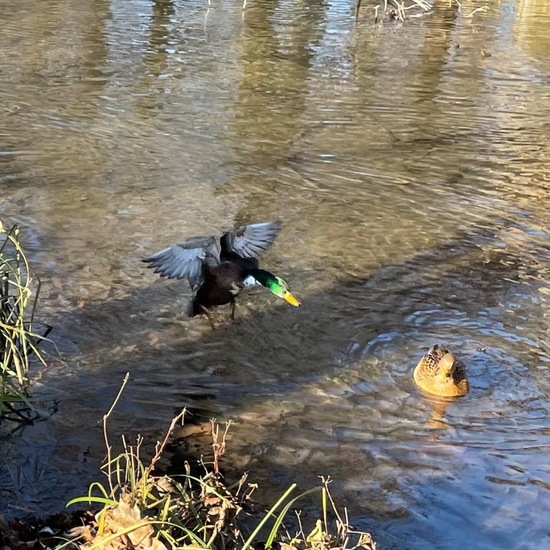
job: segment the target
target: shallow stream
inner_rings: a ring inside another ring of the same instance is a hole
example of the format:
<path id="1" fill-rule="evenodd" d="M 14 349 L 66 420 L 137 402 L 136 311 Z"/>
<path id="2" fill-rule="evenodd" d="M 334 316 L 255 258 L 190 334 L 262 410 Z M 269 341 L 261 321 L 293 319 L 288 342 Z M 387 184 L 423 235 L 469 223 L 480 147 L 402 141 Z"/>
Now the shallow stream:
<path id="1" fill-rule="evenodd" d="M 550 232 L 550 3 L 541 1 L 437 2 L 434 13 L 405 21 L 374 21 L 373 4 L 365 1 L 356 24 L 351 1 L 249 1 L 243 14 L 238 0 L 2 1 L 0 44 L 0 216 L 5 226 L 18 222 L 32 263 L 43 283 L 38 318 L 54 327 L 48 360 L 35 391 L 44 404 L 59 399 L 59 412 L 14 437 L 0 472 L 2 511 L 8 515 L 55 512 L 96 478 L 105 453 L 100 422 L 127 371 L 131 379 L 111 420 L 112 436 L 141 434 L 153 442 L 183 405 L 208 417 L 237 420 L 231 431 L 228 459 L 237 469 L 248 469 L 271 501 L 295 480 L 303 490 L 317 483 L 319 474 L 332 476 L 334 498 L 347 506 L 354 525 L 370 530 L 382 548 L 491 548 L 540 549 L 550 547 Z M 263 266 L 286 279 L 303 305 L 296 310 L 260 288 L 240 297 L 236 323 L 212 331 L 205 320 L 185 317 L 190 292 L 184 283 L 159 280 L 139 259 L 192 235 L 216 233 L 237 223 L 281 219 L 284 225 L 276 244 L 263 258 Z M 416 391 L 411 370 L 433 343 L 447 344 L 467 365 L 472 392 L 442 409 Z"/>

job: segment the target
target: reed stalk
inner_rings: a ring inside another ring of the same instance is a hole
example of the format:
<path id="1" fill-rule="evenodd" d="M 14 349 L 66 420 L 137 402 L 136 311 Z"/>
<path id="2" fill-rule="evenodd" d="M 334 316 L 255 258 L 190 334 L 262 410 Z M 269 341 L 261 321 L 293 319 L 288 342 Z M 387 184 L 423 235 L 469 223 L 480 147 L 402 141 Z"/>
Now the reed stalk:
<path id="1" fill-rule="evenodd" d="M 30 384 L 29 369 L 33 359 L 45 364 L 37 345 L 46 335 L 39 336 L 33 332 L 34 317 L 40 290 L 40 279 L 35 275 L 31 275 L 31 269 L 27 258 L 19 240 L 20 229 L 16 224 L 8 231 L 0 224 L 0 236 L 3 240 L 0 245 L 0 417 L 8 410 L 13 410 L 13 403 L 27 402 L 27 391 Z"/>

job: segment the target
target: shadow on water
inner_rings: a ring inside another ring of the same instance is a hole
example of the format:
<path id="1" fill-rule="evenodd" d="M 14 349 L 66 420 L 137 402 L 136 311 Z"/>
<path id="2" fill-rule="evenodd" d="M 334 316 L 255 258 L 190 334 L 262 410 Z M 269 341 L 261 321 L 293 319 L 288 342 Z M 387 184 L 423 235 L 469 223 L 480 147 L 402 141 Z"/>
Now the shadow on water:
<path id="1" fill-rule="evenodd" d="M 144 267 L 143 275 L 144 285 L 133 290 L 128 296 L 114 300 L 84 302 L 74 309 L 64 312 L 53 324 L 71 327 L 72 338 L 81 351 L 98 356 L 112 353 L 121 343 L 138 342 L 140 353 L 132 353 L 121 361 L 125 365 L 138 367 L 152 354 L 156 363 L 159 354 L 150 341 L 143 341 L 142 337 L 153 331 L 167 331 L 173 336 L 180 333 L 175 350 L 162 350 L 163 360 L 181 360 L 170 356 L 193 353 L 204 345 L 216 348 L 223 344 L 223 354 L 232 357 L 233 348 L 238 356 L 249 347 L 251 354 L 258 355 L 262 352 L 251 343 L 261 344 L 263 348 L 286 350 L 288 365 L 281 365 L 281 372 L 295 373 L 292 362 L 296 361 L 318 373 L 313 357 L 317 354 L 325 355 L 324 342 L 328 342 L 331 357 L 359 331 L 365 331 L 371 336 L 395 326 L 403 326 L 403 319 L 414 312 L 426 309 L 463 309 L 470 314 L 488 307 L 498 307 L 504 293 L 524 276 L 536 275 L 536 268 L 530 269 L 523 260 L 494 242 L 494 231 L 481 229 L 475 233 L 466 232 L 433 248 L 417 253 L 402 263 L 384 267 L 367 277 L 343 277 L 319 294 L 308 295 L 300 281 L 316 277 L 314 272 L 294 272 L 290 269 L 284 276 L 289 280 L 294 291 L 303 301 L 303 307 L 295 310 L 262 295 L 263 290 L 243 292 L 237 301 L 248 305 L 238 306 L 237 323 L 222 323 L 216 331 L 206 330 L 208 324 L 200 318 L 186 320 L 185 311 L 189 296 L 186 281 L 170 282 L 159 278 Z M 189 331 L 200 336 L 191 341 L 185 333 Z M 229 309 L 221 307 L 219 317 L 223 318 Z M 263 305 L 256 308 L 253 303 L 256 298 Z M 201 325 L 199 330 L 189 329 L 192 324 Z M 338 325 L 336 332 L 331 323 L 335 321 Z M 252 341 L 248 339 L 254 334 L 258 336 Z M 201 359 L 190 362 L 200 365 Z M 115 366 L 110 361 L 109 370 Z M 164 312 L 159 316 L 158 307 Z M 335 342 L 335 335 L 342 337 Z"/>
<path id="2" fill-rule="evenodd" d="M 184 317 L 188 298 L 180 294 L 186 283 L 157 280 L 135 289 L 126 298 L 81 304 L 52 322 L 67 331 L 59 346 L 69 348 L 68 338 L 73 339 L 79 354 L 68 353 L 75 377 L 67 372 L 54 384 L 64 396 L 59 422 L 70 422 L 72 436 L 61 447 L 79 446 L 91 449 L 86 460 L 98 465 L 103 456 L 101 432 L 89 426 L 107 409 L 125 372 L 130 371 L 131 381 L 112 420 L 113 435 L 121 432 L 146 434 L 146 441 L 153 442 L 176 410 L 189 406 L 191 423 L 212 417 L 241 419 L 230 442 L 230 462 L 267 476 L 269 494 L 296 480 L 304 485 L 315 484 L 318 475 L 332 473 L 338 480 L 342 459 L 362 478 L 364 487 L 351 489 L 352 479 L 335 487 L 334 495 L 362 514 L 402 518 L 409 515 L 407 502 L 396 496 L 404 489 L 397 473 L 369 473 L 381 459 L 379 445 L 355 442 L 353 414 L 362 418 L 361 432 L 399 448 L 409 440 L 436 441 L 441 431 L 467 429 L 472 403 L 490 393 L 497 402 L 500 388 L 490 386 L 503 380 L 518 381 L 544 353 L 535 342 L 509 328 L 500 304 L 518 301 L 522 285 L 537 273 L 537 266 L 526 266 L 522 259 L 496 242 L 492 230 L 458 234 L 453 239 L 362 277 L 343 277 L 319 293 L 307 294 L 308 282 L 316 273 L 289 272 L 284 274 L 304 304 L 296 311 L 258 291 L 242 295 L 237 322 L 212 331 L 205 320 Z M 413 366 L 427 347 L 437 341 L 453 345 L 475 366 L 471 372 L 472 396 L 462 405 L 451 405 L 451 420 L 416 392 L 411 380 Z M 506 357 L 491 327 L 501 325 L 499 338 L 519 341 L 517 373 L 501 373 L 495 362 Z M 421 470 L 414 483 L 424 484 L 434 476 Z M 276 446 L 281 445 L 296 455 L 282 460 Z M 365 502 L 364 493 L 375 476 L 377 486 Z M 541 392 L 549 386 L 543 377 L 538 377 Z M 144 282 L 156 276 L 144 268 Z M 409 459 L 401 457 L 402 464 L 393 464 L 398 472 Z M 325 395 L 326 403 L 315 403 L 316 395 Z M 402 442 L 402 431 L 407 424 L 411 430 Z M 450 463 L 448 474 L 455 475 L 456 464 Z M 289 423 L 297 432 L 289 440 Z M 400 413 L 387 404 L 394 399 Z M 359 413 L 349 406 L 360 406 L 366 413 Z M 83 436 L 74 436 L 74 428 L 83 430 Z M 415 463 L 413 443 L 410 461 Z M 345 380 L 342 391 L 338 379 Z"/>

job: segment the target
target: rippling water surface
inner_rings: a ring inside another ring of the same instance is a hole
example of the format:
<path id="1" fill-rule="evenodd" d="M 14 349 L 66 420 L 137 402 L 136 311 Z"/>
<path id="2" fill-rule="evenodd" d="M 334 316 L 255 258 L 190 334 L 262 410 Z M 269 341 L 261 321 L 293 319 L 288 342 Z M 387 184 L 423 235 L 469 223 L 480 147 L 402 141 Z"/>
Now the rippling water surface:
<path id="1" fill-rule="evenodd" d="M 436 2 L 434 13 L 402 23 L 387 20 L 375 25 L 372 3 L 365 2 L 356 25 L 351 1 L 249 1 L 244 14 L 239 1 L 95 0 L 88 2 L 3 2 L 0 41 L 0 215 L 4 225 L 19 222 L 34 267 L 43 282 L 39 318 L 55 327 L 51 335 L 62 357 L 49 348 L 49 367 L 41 374 L 36 392 L 44 402 L 59 399 L 59 412 L 16 437 L 0 472 L 0 491 L 6 514 L 51 512 L 84 491 L 105 455 L 99 421 L 128 370 L 132 377 L 111 422 L 113 433 L 141 434 L 153 442 L 179 407 L 188 406 L 204 417 L 234 418 L 228 461 L 251 472 L 270 500 L 296 479 L 305 489 L 330 473 L 335 498 L 348 506 L 354 525 L 371 530 L 382 548 L 541 548 L 549 546 L 550 452 L 550 181 L 548 168 L 550 125 L 550 3 L 541 1 L 462 2 Z M 280 218 L 285 224 L 276 244 L 264 257 L 264 266 L 287 279 L 304 306 L 297 310 L 258 290 L 241 297 L 237 322 L 212 332 L 205 321 L 184 315 L 190 295 L 184 282 L 164 282 L 142 267 L 140 258 L 188 236 L 216 232 L 237 223 Z M 417 392 L 411 370 L 432 343 L 446 343 L 468 366 L 471 394 L 442 408 Z"/>

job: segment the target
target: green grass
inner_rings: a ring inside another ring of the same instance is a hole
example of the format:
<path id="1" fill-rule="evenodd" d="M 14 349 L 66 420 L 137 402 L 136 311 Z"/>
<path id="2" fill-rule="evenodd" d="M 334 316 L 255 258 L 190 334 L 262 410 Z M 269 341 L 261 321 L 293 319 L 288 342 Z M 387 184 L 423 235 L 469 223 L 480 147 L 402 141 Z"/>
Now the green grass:
<path id="1" fill-rule="evenodd" d="M 15 412 L 17 403 L 23 403 L 28 407 L 27 390 L 30 384 L 29 367 L 32 360 L 44 362 L 37 346 L 38 342 L 45 337 L 33 333 L 33 321 L 40 289 L 40 282 L 37 276 L 31 275 L 31 269 L 19 240 L 19 228 L 15 225 L 9 230 L 4 229 L 0 221 L 0 418 L 7 412 Z"/>
<path id="2" fill-rule="evenodd" d="M 155 467 L 176 425 L 184 420 L 185 410 L 174 418 L 162 442 L 158 442 L 152 459 L 144 461 L 141 450 L 142 440 L 140 436 L 132 446 L 123 438 L 123 451 L 113 458 L 108 433 L 108 419 L 128 380 L 127 374 L 112 408 L 103 416 L 103 431 L 108 455 L 103 468 L 107 480 L 103 483 L 95 482 L 89 486 L 88 494 L 71 500 L 66 506 L 89 504 L 97 510 L 92 522 L 73 533 L 73 538 L 60 543 L 56 548 L 114 550 L 124 548 L 148 548 L 153 550 L 178 549 L 245 550 L 253 548 L 297 550 L 314 549 L 318 550 L 363 548 L 373 550 L 376 546 L 368 533 L 354 532 L 350 527 L 346 512 L 340 514 L 329 491 L 330 480 L 324 478 L 318 487 L 296 494 L 296 484 L 291 485 L 270 508 L 258 514 L 251 514 L 252 494 L 257 486 L 248 482 L 246 473 L 237 483 L 227 485 L 219 469 L 220 458 L 224 453 L 229 422 L 223 430 L 212 419 L 212 462 L 201 461 L 202 475 L 192 475 L 188 463 L 184 474 L 172 477 L 155 475 Z M 303 528 L 300 513 L 293 508 L 303 496 L 319 494 L 320 517 L 309 531 Z M 298 526 L 292 536 L 285 527 L 284 523 L 289 515 Z"/>

